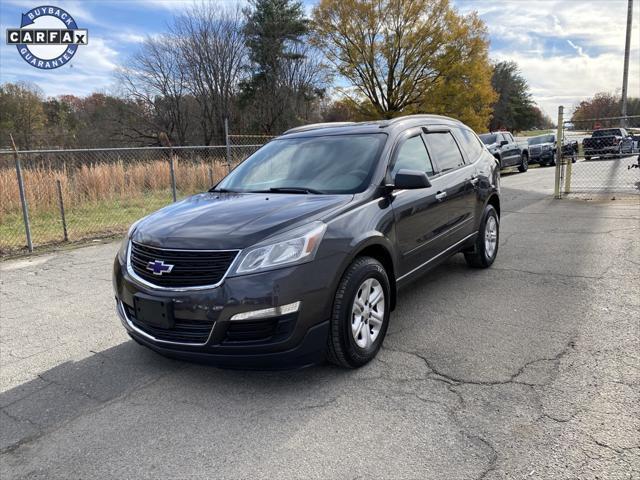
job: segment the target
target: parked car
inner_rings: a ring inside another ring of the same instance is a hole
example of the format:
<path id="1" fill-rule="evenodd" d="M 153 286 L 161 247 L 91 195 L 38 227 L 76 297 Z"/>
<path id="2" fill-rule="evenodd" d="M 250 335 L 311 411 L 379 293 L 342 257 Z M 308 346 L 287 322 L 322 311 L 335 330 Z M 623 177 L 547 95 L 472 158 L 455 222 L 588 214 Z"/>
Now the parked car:
<path id="1" fill-rule="evenodd" d="M 500 217 L 499 171 L 497 162 L 470 128 L 455 120 L 442 116 L 418 115 L 383 121 L 334 126 L 309 126 L 291 130 L 263 146 L 206 193 L 197 194 L 159 210 L 132 225 L 115 258 L 113 276 L 117 310 L 126 331 L 137 342 L 167 356 L 212 362 L 221 365 L 259 368 L 307 365 L 327 359 L 343 367 L 356 368 L 370 361 L 380 349 L 398 298 L 397 290 L 460 251 L 471 267 L 489 268 L 498 253 Z"/>
<path id="2" fill-rule="evenodd" d="M 499 162 L 501 169 L 508 167 L 517 166 L 520 172 L 525 172 L 528 170 L 529 158 L 528 148 L 522 146 L 516 142 L 513 136 L 510 132 L 502 131 L 481 134 L 479 137 L 487 147 L 489 151 Z"/>
<path id="3" fill-rule="evenodd" d="M 623 128 L 608 128 L 604 129 L 593 130 L 592 137 L 583 139 L 583 145 L 585 160 L 589 160 L 595 156 L 599 157 L 612 156 L 621 156 L 633 153 L 633 137 Z"/>
<path id="4" fill-rule="evenodd" d="M 558 159 L 557 152 L 557 136 L 554 134 L 539 135 L 541 136 L 532 137 L 527 140 L 529 155 L 529 163 L 537 163 L 543 166 L 548 165 L 555 166 Z M 574 140 L 570 141 L 564 140 L 562 148 L 562 156 L 571 158 L 573 164 L 576 162 L 578 154 L 578 142 Z"/>

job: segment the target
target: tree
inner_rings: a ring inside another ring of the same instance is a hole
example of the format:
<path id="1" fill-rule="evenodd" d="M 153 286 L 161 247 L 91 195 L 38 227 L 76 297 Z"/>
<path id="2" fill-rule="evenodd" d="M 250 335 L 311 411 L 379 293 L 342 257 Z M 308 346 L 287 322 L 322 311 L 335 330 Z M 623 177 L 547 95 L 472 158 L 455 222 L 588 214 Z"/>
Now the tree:
<path id="1" fill-rule="evenodd" d="M 173 31 L 178 41 L 182 63 L 188 73 L 188 85 L 200 108 L 200 118 L 203 144 L 209 145 L 214 137 L 220 142 L 224 134 L 224 120 L 232 116 L 242 74 L 247 65 L 247 52 L 242 31 L 244 24 L 240 8 L 221 10 L 219 6 L 207 3 L 195 5 L 184 14 L 176 18 Z"/>
<path id="2" fill-rule="evenodd" d="M 494 67 L 492 78 L 492 86 L 498 95 L 498 99 L 494 106 L 494 110 L 490 125 L 491 131 L 502 129 L 514 131 L 521 131 L 533 127 L 536 119 L 533 102 L 530 95 L 527 82 L 522 76 L 516 63 L 509 60 L 509 62 L 498 62 Z"/>
<path id="3" fill-rule="evenodd" d="M 619 117 L 621 113 L 621 96 L 616 94 L 605 92 L 598 92 L 591 98 L 581 101 L 576 107 L 572 116 L 571 120 L 576 129 L 589 129 L 601 127 L 611 127 L 620 125 L 620 119 L 616 118 L 613 120 L 604 120 L 611 117 Z M 628 98 L 627 103 L 627 114 L 630 116 L 640 116 L 640 98 Z M 631 118 L 628 122 L 628 126 L 633 127 L 640 127 L 640 118 Z"/>
<path id="4" fill-rule="evenodd" d="M 37 86 L 22 82 L 17 83 L 6 83 L 0 86 L 0 144 L 10 146 L 11 142 L 9 137 L 11 133 L 19 149 L 31 149 L 40 145 L 46 118 L 43 107 L 43 96 L 41 91 Z"/>
<path id="5" fill-rule="evenodd" d="M 179 53 L 179 45 L 177 39 L 169 34 L 155 38 L 148 37 L 140 50 L 132 56 L 126 66 L 120 69 L 117 74 L 126 96 L 145 108 L 137 111 L 144 112 L 140 119 L 146 123 L 146 129 L 137 131 L 140 137 L 152 141 L 162 132 L 166 133 L 173 144 L 185 145 L 191 117 L 189 110 L 187 72 Z"/>
<path id="6" fill-rule="evenodd" d="M 482 132 L 487 129 L 493 109 L 492 105 L 498 98 L 491 84 L 492 69 L 488 57 L 488 46 L 487 31 L 483 22 L 475 13 L 465 16 L 457 15 L 453 12 L 449 12 L 448 31 L 451 38 L 443 50 L 442 58 L 437 68 L 443 73 L 433 84 L 426 95 L 423 95 L 417 108 L 413 107 L 409 109 L 409 113 L 426 112 L 451 116 L 463 122 L 478 132 Z"/>
<path id="7" fill-rule="evenodd" d="M 275 133 L 297 123 L 299 118 L 307 118 L 309 113 L 309 105 L 314 103 L 323 93 L 323 64 L 305 43 L 306 36 L 309 32 L 309 22 L 304 16 L 302 2 L 290 0 L 251 0 L 250 6 L 244 10 L 246 21 L 244 31 L 246 44 L 249 50 L 250 68 L 250 77 L 242 85 L 243 106 L 250 111 L 258 127 L 265 133 Z"/>
<path id="8" fill-rule="evenodd" d="M 355 88 L 356 95 L 368 100 L 369 111 L 378 117 L 391 118 L 400 114 L 435 109 L 439 111 L 462 111 L 459 107 L 449 108 L 449 104 L 438 99 L 443 94 L 461 105 L 467 103 L 480 119 L 479 124 L 486 123 L 488 112 L 486 105 L 491 103 L 493 96 L 489 83 L 489 73 L 486 66 L 488 43 L 483 23 L 474 15 L 468 18 L 459 15 L 449 4 L 448 0 L 381 0 L 374 2 L 367 0 L 321 0 L 313 12 L 315 31 L 314 41 L 323 51 L 338 73 Z M 456 97 L 454 91 L 463 86 L 469 90 L 466 100 L 462 95 Z"/>

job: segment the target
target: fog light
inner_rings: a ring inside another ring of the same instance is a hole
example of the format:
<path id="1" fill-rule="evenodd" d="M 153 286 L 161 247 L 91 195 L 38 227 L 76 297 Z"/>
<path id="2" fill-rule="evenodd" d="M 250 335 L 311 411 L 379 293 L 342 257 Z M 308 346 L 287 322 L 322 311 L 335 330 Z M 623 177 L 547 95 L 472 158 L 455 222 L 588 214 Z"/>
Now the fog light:
<path id="1" fill-rule="evenodd" d="M 257 319 L 275 317 L 292 313 L 297 312 L 302 302 L 298 301 L 296 302 L 276 307 L 257 310 L 245 312 L 233 315 L 230 320 L 233 321 L 240 320 Z"/>

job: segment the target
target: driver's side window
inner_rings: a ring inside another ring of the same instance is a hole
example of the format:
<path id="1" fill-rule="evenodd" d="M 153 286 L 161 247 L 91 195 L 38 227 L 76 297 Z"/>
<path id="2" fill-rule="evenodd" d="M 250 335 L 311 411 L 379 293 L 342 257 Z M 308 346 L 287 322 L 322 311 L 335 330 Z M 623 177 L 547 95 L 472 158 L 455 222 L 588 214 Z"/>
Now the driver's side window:
<path id="1" fill-rule="evenodd" d="M 399 169 L 415 170 L 425 172 L 427 176 L 431 176 L 435 173 L 432 164 L 421 135 L 417 135 L 408 139 L 403 142 L 397 152 L 395 163 L 392 172 L 392 179 Z"/>

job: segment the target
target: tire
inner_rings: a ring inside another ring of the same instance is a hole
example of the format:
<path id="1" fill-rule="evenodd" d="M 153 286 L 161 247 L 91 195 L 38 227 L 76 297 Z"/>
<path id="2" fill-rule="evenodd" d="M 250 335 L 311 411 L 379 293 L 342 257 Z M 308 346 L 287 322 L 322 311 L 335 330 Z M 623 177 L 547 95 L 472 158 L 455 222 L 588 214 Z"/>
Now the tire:
<path id="1" fill-rule="evenodd" d="M 518 165 L 518 170 L 522 173 L 526 172 L 528 169 L 528 154 L 523 152 L 521 155 L 521 161 L 519 167 Z"/>
<path id="2" fill-rule="evenodd" d="M 476 240 L 472 251 L 464 253 L 465 259 L 468 265 L 475 268 L 487 268 L 491 266 L 497 257 L 499 242 L 499 217 L 495 209 L 492 205 L 486 205 Z M 494 231 L 492 243 L 487 238 L 487 227 Z M 490 245 L 494 245 L 491 251 Z"/>
<path id="3" fill-rule="evenodd" d="M 348 267 L 341 280 L 335 296 L 327 348 L 327 359 L 332 363 L 345 368 L 357 368 L 363 366 L 375 357 L 383 342 L 389 324 L 390 308 L 390 284 L 386 270 L 376 259 L 369 257 L 358 257 Z M 383 296 L 371 309 L 370 304 L 364 303 L 364 310 L 356 305 L 363 305 L 363 300 L 369 303 L 380 290 Z M 360 309 L 366 313 L 360 316 L 355 312 Z M 378 329 L 376 334 L 376 325 Z"/>
<path id="4" fill-rule="evenodd" d="M 549 161 L 548 165 L 552 166 L 556 166 L 556 160 L 557 154 L 558 153 L 554 152 L 550 161 Z"/>

